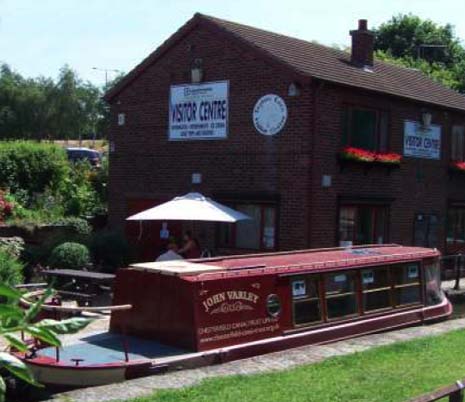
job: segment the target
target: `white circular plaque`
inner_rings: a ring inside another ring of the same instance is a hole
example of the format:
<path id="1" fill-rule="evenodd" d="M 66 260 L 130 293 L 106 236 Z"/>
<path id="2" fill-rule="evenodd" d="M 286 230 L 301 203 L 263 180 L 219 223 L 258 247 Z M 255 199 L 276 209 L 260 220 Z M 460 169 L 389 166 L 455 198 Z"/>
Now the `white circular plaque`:
<path id="1" fill-rule="evenodd" d="M 287 108 L 283 99 L 277 95 L 269 94 L 260 98 L 255 104 L 253 112 L 253 120 L 256 130 L 263 135 L 275 135 L 281 131 L 287 120 Z"/>

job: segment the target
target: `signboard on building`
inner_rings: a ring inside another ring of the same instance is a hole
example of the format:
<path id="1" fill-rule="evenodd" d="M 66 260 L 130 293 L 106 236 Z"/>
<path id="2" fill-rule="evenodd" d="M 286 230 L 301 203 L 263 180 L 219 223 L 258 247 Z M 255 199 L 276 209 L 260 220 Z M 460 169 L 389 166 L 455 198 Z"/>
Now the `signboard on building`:
<path id="1" fill-rule="evenodd" d="M 413 121 L 405 121 L 404 126 L 404 156 L 411 157 L 429 159 L 440 159 L 441 143 L 441 126 L 437 125 L 429 125 L 428 127 L 424 127 L 421 123 Z"/>
<path id="2" fill-rule="evenodd" d="M 168 136 L 170 140 L 196 140 L 223 139 L 227 138 L 228 130 L 229 81 L 219 81 L 194 84 L 174 85 L 170 87 L 169 112 L 169 128 Z"/>
<path id="3" fill-rule="evenodd" d="M 253 122 L 256 129 L 261 134 L 270 136 L 278 134 L 283 128 L 287 120 L 287 108 L 283 99 L 277 95 L 270 94 L 262 97 L 255 104 L 253 111 Z"/>

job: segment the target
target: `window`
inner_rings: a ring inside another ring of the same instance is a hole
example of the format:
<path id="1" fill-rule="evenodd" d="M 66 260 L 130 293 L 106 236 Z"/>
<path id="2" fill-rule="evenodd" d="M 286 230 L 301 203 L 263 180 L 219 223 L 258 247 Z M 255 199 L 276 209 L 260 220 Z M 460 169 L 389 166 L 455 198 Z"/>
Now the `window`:
<path id="1" fill-rule="evenodd" d="M 442 302 L 445 296 L 441 288 L 440 269 L 438 260 L 428 263 L 424 265 L 426 289 L 426 305 L 429 306 L 438 304 Z"/>
<path id="2" fill-rule="evenodd" d="M 391 308 L 391 289 L 390 278 L 388 268 L 373 268 L 371 269 L 365 269 L 361 271 L 362 293 L 363 311 L 368 312 L 382 309 Z"/>
<path id="3" fill-rule="evenodd" d="M 322 320 L 320 302 L 319 281 L 317 277 L 296 277 L 291 280 L 291 284 L 293 305 L 293 313 L 295 325 L 301 325 L 319 322 Z"/>
<path id="4" fill-rule="evenodd" d="M 424 247 L 438 247 L 439 240 L 438 242 L 439 219 L 437 214 L 415 214 L 414 231 L 414 245 Z"/>
<path id="5" fill-rule="evenodd" d="M 346 145 L 371 151 L 386 152 L 388 147 L 387 141 L 388 127 L 388 117 L 387 113 L 378 110 L 365 108 L 348 107 L 345 112 L 344 133 L 343 143 Z"/>
<path id="6" fill-rule="evenodd" d="M 384 206 L 356 205 L 342 205 L 339 210 L 339 242 L 340 246 L 344 246 L 362 244 L 381 244 L 387 242 L 388 214 L 388 208 Z"/>
<path id="7" fill-rule="evenodd" d="M 328 319 L 334 319 L 357 314 L 358 310 L 356 291 L 356 277 L 355 272 L 340 272 L 342 273 L 327 274 L 325 277 L 325 292 L 327 312 Z"/>
<path id="8" fill-rule="evenodd" d="M 218 243 L 220 247 L 225 247 L 258 250 L 274 250 L 276 247 L 276 207 L 272 205 L 260 204 L 255 204 L 240 203 L 231 205 L 231 207 L 251 217 L 253 219 L 238 222 L 235 224 L 222 224 L 218 226 Z"/>
<path id="9" fill-rule="evenodd" d="M 465 161 L 465 127 L 463 126 L 453 125 L 451 133 L 451 160 L 456 161 Z"/>
<path id="10" fill-rule="evenodd" d="M 452 207 L 448 209 L 447 228 L 447 246 L 458 245 L 465 245 L 465 207 Z"/>
<path id="11" fill-rule="evenodd" d="M 401 306 L 419 303 L 421 298 L 420 289 L 420 280 L 419 263 L 408 263 L 393 268 L 392 272 L 394 279 L 394 302 L 396 306 Z"/>

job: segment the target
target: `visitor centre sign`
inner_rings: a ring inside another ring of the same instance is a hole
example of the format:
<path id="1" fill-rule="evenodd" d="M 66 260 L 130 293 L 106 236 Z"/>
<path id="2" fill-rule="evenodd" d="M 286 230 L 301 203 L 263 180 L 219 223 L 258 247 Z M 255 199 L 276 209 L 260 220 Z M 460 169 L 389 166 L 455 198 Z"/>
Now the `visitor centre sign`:
<path id="1" fill-rule="evenodd" d="M 169 129 L 168 136 L 170 140 L 196 140 L 223 139 L 227 138 L 228 131 L 229 81 L 219 81 L 195 84 L 172 85 L 170 88 L 169 111 Z"/>

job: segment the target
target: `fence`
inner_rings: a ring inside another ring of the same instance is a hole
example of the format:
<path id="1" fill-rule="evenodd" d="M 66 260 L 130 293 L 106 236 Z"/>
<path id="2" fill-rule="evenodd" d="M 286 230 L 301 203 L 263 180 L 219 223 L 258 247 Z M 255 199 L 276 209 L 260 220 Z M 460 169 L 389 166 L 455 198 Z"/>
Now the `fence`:
<path id="1" fill-rule="evenodd" d="M 456 290 L 460 289 L 460 279 L 463 272 L 465 275 L 465 255 L 461 254 L 457 254 L 451 255 L 442 256 L 440 261 L 441 263 L 441 271 L 442 275 L 447 277 L 444 279 L 450 279 L 447 274 L 451 271 L 453 272 L 453 278 L 455 278 L 455 282 L 454 289 Z"/>
<path id="2" fill-rule="evenodd" d="M 456 381 L 456 383 L 443 388 L 421 396 L 412 399 L 408 402 L 427 402 L 436 401 L 448 397 L 448 402 L 464 402 L 464 397 L 463 392 L 465 379 Z"/>

